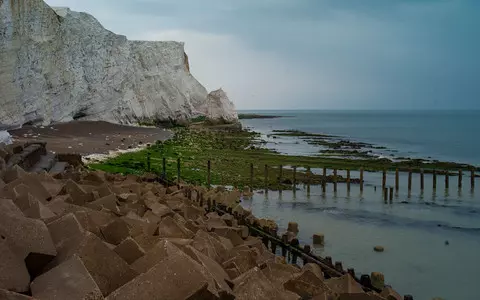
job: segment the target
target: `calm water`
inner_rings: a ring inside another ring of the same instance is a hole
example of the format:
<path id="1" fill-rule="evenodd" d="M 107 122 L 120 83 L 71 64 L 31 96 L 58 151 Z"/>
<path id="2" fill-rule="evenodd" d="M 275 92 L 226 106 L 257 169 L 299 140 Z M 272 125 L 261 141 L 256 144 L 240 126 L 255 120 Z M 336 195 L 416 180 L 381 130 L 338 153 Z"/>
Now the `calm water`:
<path id="1" fill-rule="evenodd" d="M 286 116 L 289 118 L 241 120 L 245 126 L 254 128 L 258 131 L 267 132 L 273 129 L 295 129 L 313 133 L 323 133 L 337 135 L 353 140 L 366 142 L 387 147 L 397 156 L 438 159 L 445 161 L 453 161 L 480 165 L 480 139 L 476 138 L 480 128 L 480 111 L 382 111 L 261 111 L 256 113 Z"/>
<path id="2" fill-rule="evenodd" d="M 333 193 L 333 185 L 327 185 L 327 192 L 323 194 L 320 187 L 312 186 L 309 194 L 303 185 L 295 194 L 290 191 L 256 194 L 253 199 L 244 201 L 245 207 L 251 207 L 255 215 L 275 219 L 283 231 L 289 221 L 299 222 L 301 243 L 311 243 L 312 234 L 320 232 L 326 235 L 326 247 L 314 249 L 319 254 L 343 262 L 344 267 L 354 267 L 358 274 L 379 271 L 385 274 L 387 283 L 392 285 L 402 294 L 412 294 L 415 299 L 430 299 L 437 297 L 450 300 L 480 300 L 480 290 L 476 287 L 480 265 L 480 180 L 476 179 L 476 189 L 470 190 L 470 176 L 464 176 L 462 190 L 457 187 L 457 177 L 450 177 L 450 188 L 446 191 L 443 176 L 438 176 L 436 191 L 432 187 L 432 177 L 425 174 L 425 190 L 421 193 L 419 176 L 414 174 L 412 192 L 407 192 L 407 174 L 400 174 L 400 189 L 391 203 L 384 203 L 379 187 L 375 192 L 374 186 L 381 186 L 381 173 L 365 173 L 366 186 L 363 194 L 355 184 L 348 193 L 344 184 L 339 184 L 337 193 Z M 246 120 L 242 123 L 266 134 L 273 129 L 296 129 L 310 132 L 340 135 L 355 140 L 368 142 L 388 147 L 395 155 L 439 159 L 480 165 L 480 156 L 475 153 L 479 142 L 474 138 L 480 126 L 475 121 L 480 116 L 478 112 L 282 112 L 269 112 L 293 117 L 281 119 Z M 274 140 L 268 145 L 286 153 L 299 154 L 315 153 L 316 149 L 304 143 L 296 144 L 295 137 Z M 372 251 L 374 245 L 383 245 L 386 250 L 383 254 Z M 387 185 L 393 186 L 394 174 L 388 174 Z M 321 173 L 321 169 L 312 171 Z M 359 175 L 352 172 L 354 178 Z"/>

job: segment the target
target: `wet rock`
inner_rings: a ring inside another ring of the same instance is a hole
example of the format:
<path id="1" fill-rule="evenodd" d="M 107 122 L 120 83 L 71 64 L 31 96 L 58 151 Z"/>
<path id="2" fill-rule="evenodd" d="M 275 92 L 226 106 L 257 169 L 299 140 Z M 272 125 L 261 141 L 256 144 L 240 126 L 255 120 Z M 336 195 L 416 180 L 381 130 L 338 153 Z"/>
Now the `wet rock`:
<path id="1" fill-rule="evenodd" d="M 384 252 L 384 247 L 382 246 L 375 246 L 374 249 L 375 252 Z"/>
<path id="2" fill-rule="evenodd" d="M 128 300 L 132 299 L 141 300 L 168 299 L 170 300 L 201 299 L 218 299 L 208 291 L 208 283 L 209 281 L 203 273 L 199 264 L 182 251 L 177 250 L 167 257 L 160 263 L 155 265 L 145 273 L 140 275 L 109 295 L 105 300 Z"/>
<path id="3" fill-rule="evenodd" d="M 145 255 L 145 252 L 135 240 L 130 237 L 129 237 L 124 240 L 117 246 L 113 249 L 114 251 L 129 264 L 131 264 L 141 257 Z"/>
<path id="4" fill-rule="evenodd" d="M 23 258 L 19 256 L 11 250 L 8 244 L 8 240 L 2 236 L 0 240 L 0 289 L 4 289 L 17 292 L 26 292 L 29 290 L 30 276 L 24 262 Z"/>
<path id="5" fill-rule="evenodd" d="M 62 300 L 66 299 L 79 300 L 99 300 L 104 299 L 102 293 L 90 274 L 79 257 L 75 255 L 73 257 L 35 279 L 31 285 L 32 295 L 39 300 Z"/>

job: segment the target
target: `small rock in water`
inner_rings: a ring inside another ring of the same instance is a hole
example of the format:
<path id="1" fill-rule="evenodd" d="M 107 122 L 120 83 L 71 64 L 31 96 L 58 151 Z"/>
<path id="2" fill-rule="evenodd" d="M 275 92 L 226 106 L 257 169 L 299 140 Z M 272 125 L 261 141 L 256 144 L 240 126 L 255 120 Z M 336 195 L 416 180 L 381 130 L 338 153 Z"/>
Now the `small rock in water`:
<path id="1" fill-rule="evenodd" d="M 447 239 L 445 242 L 445 245 L 449 245 L 449 241 Z"/>
<path id="2" fill-rule="evenodd" d="M 384 251 L 384 247 L 382 246 L 375 246 L 374 249 L 375 252 L 383 252 Z"/>

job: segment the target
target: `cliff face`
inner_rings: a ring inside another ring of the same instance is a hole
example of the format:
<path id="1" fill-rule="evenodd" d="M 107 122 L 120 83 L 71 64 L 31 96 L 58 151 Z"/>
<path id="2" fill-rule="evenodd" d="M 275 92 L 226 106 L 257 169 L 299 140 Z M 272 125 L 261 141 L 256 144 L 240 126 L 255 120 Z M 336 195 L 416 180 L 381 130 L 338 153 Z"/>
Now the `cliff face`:
<path id="1" fill-rule="evenodd" d="M 24 124 L 28 122 L 45 124 L 68 121 L 75 119 L 102 120 L 118 123 L 134 123 L 139 120 L 151 120 L 186 119 L 200 115 L 207 115 L 206 105 L 208 94 L 206 90 L 189 72 L 188 58 L 184 51 L 184 43 L 174 42 L 155 42 L 129 41 L 123 36 L 115 34 L 103 28 L 97 20 L 88 14 L 75 12 L 65 8 L 53 9 L 40 0 L 0 0 L 0 124 Z"/>

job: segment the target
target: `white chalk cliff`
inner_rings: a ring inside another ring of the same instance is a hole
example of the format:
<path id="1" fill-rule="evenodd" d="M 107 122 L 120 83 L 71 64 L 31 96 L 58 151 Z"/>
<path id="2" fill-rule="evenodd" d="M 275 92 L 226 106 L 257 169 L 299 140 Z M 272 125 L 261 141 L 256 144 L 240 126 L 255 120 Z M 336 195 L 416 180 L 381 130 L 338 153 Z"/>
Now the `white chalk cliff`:
<path id="1" fill-rule="evenodd" d="M 183 120 L 203 115 L 218 120 L 233 122 L 238 119 L 234 105 L 224 95 L 216 96 L 217 91 L 213 92 L 214 102 L 205 89 L 189 72 L 188 58 L 181 42 L 128 41 L 126 37 L 107 31 L 92 15 L 71 11 L 66 8 L 51 8 L 41 0 L 0 0 L 0 124 L 12 124 L 65 122 L 74 119 L 103 120 L 117 123 L 130 124 L 147 120 Z"/>

